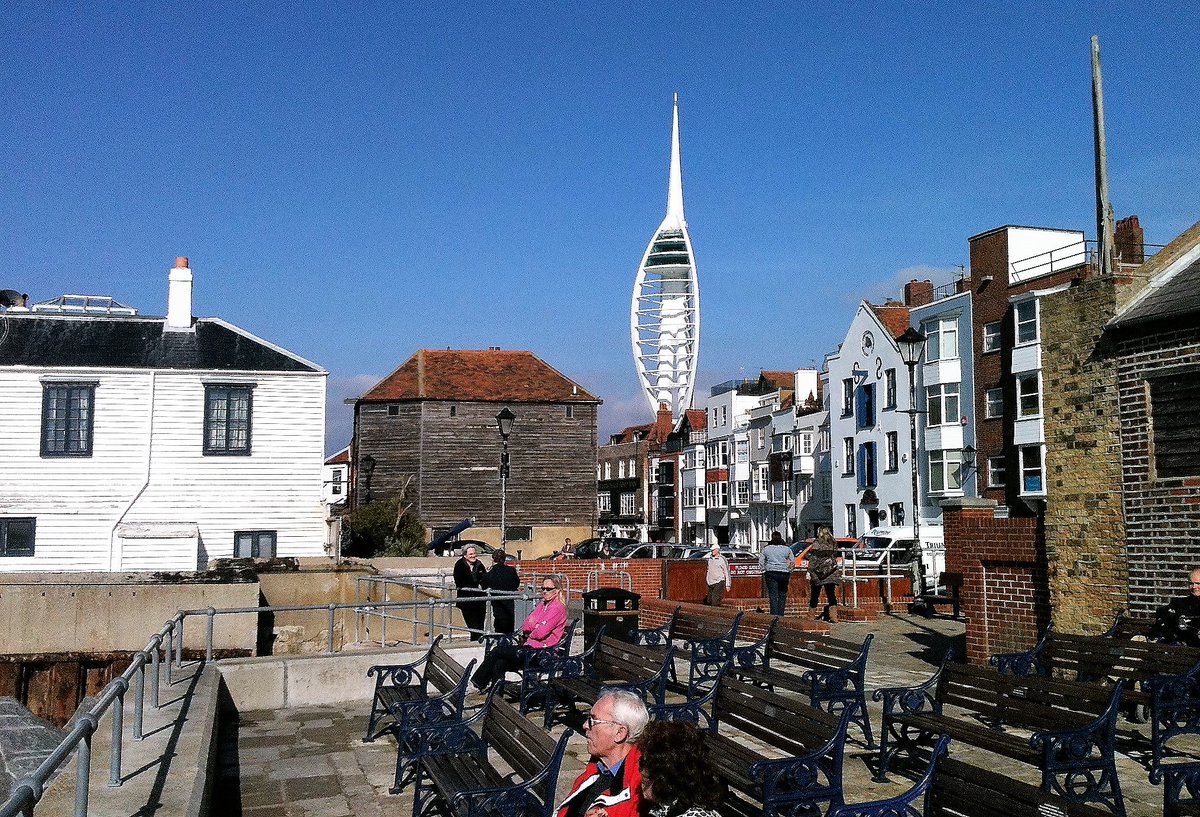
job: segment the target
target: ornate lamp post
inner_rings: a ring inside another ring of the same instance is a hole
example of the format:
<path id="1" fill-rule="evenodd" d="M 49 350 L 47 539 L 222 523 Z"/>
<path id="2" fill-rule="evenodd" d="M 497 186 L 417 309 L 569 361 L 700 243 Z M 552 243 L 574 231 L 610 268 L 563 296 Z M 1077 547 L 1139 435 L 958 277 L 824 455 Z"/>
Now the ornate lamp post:
<path id="1" fill-rule="evenodd" d="M 914 540 L 919 551 L 920 545 L 919 533 L 920 523 L 918 483 L 916 420 L 919 413 L 916 406 L 915 370 L 924 352 L 927 340 L 925 335 L 910 326 L 899 336 L 895 339 L 898 345 L 901 357 L 909 372 L 910 407 L 907 412 L 910 418 L 910 453 Z"/>
<path id="2" fill-rule="evenodd" d="M 372 484 L 372 478 L 376 465 L 376 460 L 372 455 L 368 454 L 362 457 L 360 461 L 364 477 L 365 503 L 369 504 L 373 501 Z"/>
<path id="3" fill-rule="evenodd" d="M 506 539 L 506 495 L 509 472 L 509 456 L 508 441 L 511 434 L 516 416 L 509 408 L 505 407 L 496 415 L 497 426 L 502 442 L 502 449 L 500 465 L 501 495 L 501 534 L 500 543 L 501 549 L 505 549 Z"/>

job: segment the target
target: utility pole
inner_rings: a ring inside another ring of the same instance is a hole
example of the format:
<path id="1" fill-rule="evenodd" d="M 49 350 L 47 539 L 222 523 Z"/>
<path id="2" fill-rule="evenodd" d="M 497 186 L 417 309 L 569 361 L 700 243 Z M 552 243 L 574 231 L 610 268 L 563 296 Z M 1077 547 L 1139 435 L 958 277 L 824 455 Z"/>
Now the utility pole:
<path id="1" fill-rule="evenodd" d="M 1091 39 L 1092 67 L 1092 89 L 1094 120 L 1096 201 L 1098 253 L 1097 265 L 1100 276 L 1111 276 L 1114 271 L 1115 259 L 1114 218 L 1108 190 L 1107 163 L 1099 40 L 1094 34 Z"/>

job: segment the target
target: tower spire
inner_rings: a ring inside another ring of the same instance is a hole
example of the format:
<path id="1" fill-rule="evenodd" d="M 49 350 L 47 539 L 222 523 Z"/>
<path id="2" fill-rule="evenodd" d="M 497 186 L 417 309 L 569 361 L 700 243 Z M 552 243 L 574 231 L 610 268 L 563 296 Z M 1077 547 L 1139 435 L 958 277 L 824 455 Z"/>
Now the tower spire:
<path id="1" fill-rule="evenodd" d="M 1097 217 L 1098 260 L 1099 273 L 1103 276 L 1112 276 L 1115 264 L 1114 221 L 1108 186 L 1107 159 L 1099 40 L 1094 34 L 1091 39 L 1093 95 L 1096 205 Z"/>
<path id="2" fill-rule="evenodd" d="M 672 139 L 671 157 L 667 211 L 667 219 L 675 218 L 681 226 L 686 223 L 684 212 L 680 151 L 679 128 L 678 92 L 674 96 Z"/>

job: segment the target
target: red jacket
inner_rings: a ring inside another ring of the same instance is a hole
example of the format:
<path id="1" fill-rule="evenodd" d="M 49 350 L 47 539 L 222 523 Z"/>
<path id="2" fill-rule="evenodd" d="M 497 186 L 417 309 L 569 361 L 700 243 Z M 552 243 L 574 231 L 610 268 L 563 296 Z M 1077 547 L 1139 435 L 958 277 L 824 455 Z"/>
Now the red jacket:
<path id="1" fill-rule="evenodd" d="M 641 789 L 640 754 L 636 746 L 632 746 L 621 766 L 620 773 L 620 782 L 615 781 L 603 799 L 607 802 L 596 803 L 600 810 L 599 817 L 638 817 L 641 807 Z M 587 786 L 598 772 L 595 760 L 588 763 L 583 772 L 572 785 L 571 794 L 561 803 L 557 817 L 564 817 L 573 795 Z"/>

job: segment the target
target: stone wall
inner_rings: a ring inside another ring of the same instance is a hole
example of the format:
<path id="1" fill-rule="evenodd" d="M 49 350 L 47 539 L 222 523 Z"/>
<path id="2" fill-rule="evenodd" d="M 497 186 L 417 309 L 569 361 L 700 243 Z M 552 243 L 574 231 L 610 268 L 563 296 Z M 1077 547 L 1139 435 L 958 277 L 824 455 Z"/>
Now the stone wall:
<path id="1" fill-rule="evenodd" d="M 947 572 L 962 575 L 962 612 L 967 621 L 967 659 L 969 663 L 983 665 L 991 654 L 1024 650 L 1033 645 L 1050 620 L 1050 602 L 1047 590 L 1045 550 L 1039 520 L 1035 518 L 995 518 L 995 501 L 986 499 L 955 498 L 942 501 L 945 535 Z"/>
<path id="2" fill-rule="evenodd" d="M 1044 298 L 1041 305 L 1042 393 L 1045 439 L 1047 445 L 1045 535 L 1048 585 L 1055 629 L 1065 632 L 1095 634 L 1108 629 L 1116 613 L 1127 606 L 1128 570 L 1121 499 L 1122 482 L 1120 432 L 1115 344 L 1103 329 L 1115 310 L 1118 281 L 1113 278 L 1092 278 Z"/>

